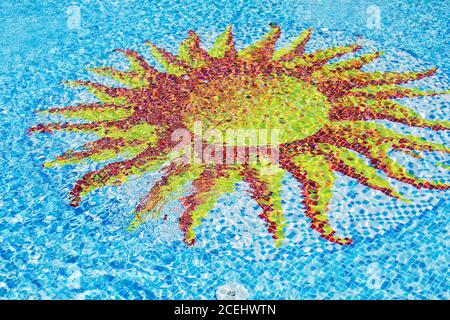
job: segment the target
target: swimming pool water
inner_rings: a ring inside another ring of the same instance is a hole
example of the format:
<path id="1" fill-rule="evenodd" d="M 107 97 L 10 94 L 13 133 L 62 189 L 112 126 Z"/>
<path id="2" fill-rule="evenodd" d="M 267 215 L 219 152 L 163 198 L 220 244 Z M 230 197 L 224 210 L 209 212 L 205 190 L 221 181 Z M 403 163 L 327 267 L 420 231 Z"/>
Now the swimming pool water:
<path id="1" fill-rule="evenodd" d="M 130 213 L 155 179 L 155 174 L 148 174 L 141 180 L 135 179 L 124 185 L 95 191 L 76 208 L 70 207 L 67 196 L 73 184 L 80 175 L 98 166 L 94 163 L 54 168 L 43 168 L 41 163 L 86 141 L 87 137 L 59 134 L 54 137 L 28 136 L 27 128 L 45 120 L 36 110 L 72 104 L 92 98 L 86 93 L 61 85 L 61 81 L 88 78 L 87 67 L 124 64 L 123 60 L 111 51 L 116 48 L 132 48 L 149 57 L 143 44 L 148 39 L 174 52 L 190 28 L 196 30 L 207 47 L 227 25 L 232 24 L 238 47 L 242 47 L 259 38 L 271 22 L 281 25 L 284 31 L 279 45 L 285 44 L 302 30 L 312 26 L 316 30 L 307 51 L 357 41 L 367 50 L 384 50 L 385 56 L 369 68 L 385 70 L 419 70 L 436 66 L 440 70 L 435 76 L 418 82 L 418 86 L 439 91 L 449 89 L 448 3 L 440 1 L 261 1 L 93 1 L 6 1 L 0 4 L 0 110 L 0 167 L 0 299 L 221 299 L 230 287 L 242 298 L 263 299 L 449 299 L 449 192 L 416 190 L 399 183 L 394 185 L 414 201 L 408 204 L 389 199 L 340 175 L 333 196 L 330 215 L 334 226 L 344 234 L 352 236 L 354 243 L 349 246 L 336 246 L 320 238 L 308 226 L 308 219 L 304 216 L 298 184 L 289 175 L 284 179 L 283 195 L 288 225 L 286 242 L 281 248 L 275 248 L 257 214 L 257 207 L 246 193 L 247 185 L 240 183 L 235 193 L 223 197 L 199 229 L 197 245 L 188 248 L 183 242 L 176 219 L 182 208 L 178 201 L 171 202 L 165 210 L 169 218 L 149 221 L 134 233 L 125 230 L 131 219 Z M 412 159 L 396 153 L 394 158 L 422 177 L 450 181 L 446 169 L 429 165 L 434 161 L 448 164 L 448 155 L 428 155 L 423 159 Z M 448 119 L 449 95 L 403 101 L 425 118 Z M 449 145 L 449 133 L 391 125 L 395 128 Z"/>

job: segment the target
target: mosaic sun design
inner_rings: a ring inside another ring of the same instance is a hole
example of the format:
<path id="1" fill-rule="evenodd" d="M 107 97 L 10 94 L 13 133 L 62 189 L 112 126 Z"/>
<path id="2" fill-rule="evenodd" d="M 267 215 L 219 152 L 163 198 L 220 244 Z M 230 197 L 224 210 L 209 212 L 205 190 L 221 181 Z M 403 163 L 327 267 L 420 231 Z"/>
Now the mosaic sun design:
<path id="1" fill-rule="evenodd" d="M 70 85 L 84 87 L 98 98 L 100 102 L 50 109 L 45 112 L 87 121 L 79 123 L 60 123 L 40 124 L 28 130 L 35 132 L 73 131 L 98 135 L 98 140 L 86 144 L 79 150 L 70 150 L 44 166 L 73 164 L 82 161 L 113 161 L 99 169 L 86 174 L 77 181 L 70 193 L 71 205 L 78 206 L 81 199 L 95 189 L 124 183 L 132 176 L 158 170 L 163 173 L 136 208 L 130 229 L 136 228 L 148 218 L 161 215 L 165 204 L 180 197 L 184 207 L 179 222 L 186 244 L 195 243 L 195 230 L 223 194 L 233 192 L 236 183 L 246 181 L 251 196 L 262 209 L 259 214 L 277 245 L 281 244 L 286 221 L 283 215 L 281 191 L 283 177 L 287 172 L 300 182 L 305 214 L 310 219 L 311 227 L 326 240 L 343 245 L 352 243 L 351 239 L 339 236 L 330 224 L 328 214 L 336 172 L 357 180 L 361 184 L 402 201 L 406 201 L 383 175 L 418 188 L 447 190 L 450 185 L 437 181 L 427 181 L 413 175 L 388 155 L 394 149 L 419 158 L 422 151 L 448 153 L 450 149 L 415 136 L 397 133 L 372 120 L 386 120 L 416 127 L 444 130 L 450 129 L 450 121 L 426 120 L 410 109 L 395 102 L 396 98 L 411 98 L 450 93 L 424 91 L 400 85 L 434 75 L 437 69 L 415 72 L 363 72 L 362 67 L 377 59 L 382 53 L 376 52 L 330 62 L 334 59 L 361 49 L 358 45 L 336 47 L 305 54 L 305 47 L 312 33 L 311 29 L 304 31 L 286 47 L 276 50 L 275 45 L 281 28 L 272 24 L 267 34 L 241 51 L 235 48 L 231 27 L 226 28 L 208 52 L 201 46 L 199 37 L 191 30 L 175 55 L 147 42 L 152 54 L 165 71 L 158 71 L 135 51 L 119 49 L 130 62 L 129 70 L 123 71 L 110 67 L 94 68 L 91 72 L 116 80 L 122 86 L 112 86 L 86 81 L 71 81 Z M 201 121 L 205 127 L 221 130 L 244 128 L 279 130 L 279 161 L 275 163 L 261 159 L 255 163 L 179 163 L 175 160 L 181 155 L 173 152 L 176 143 L 171 137 L 175 129 L 183 128 L 193 133 L 195 121 Z"/>

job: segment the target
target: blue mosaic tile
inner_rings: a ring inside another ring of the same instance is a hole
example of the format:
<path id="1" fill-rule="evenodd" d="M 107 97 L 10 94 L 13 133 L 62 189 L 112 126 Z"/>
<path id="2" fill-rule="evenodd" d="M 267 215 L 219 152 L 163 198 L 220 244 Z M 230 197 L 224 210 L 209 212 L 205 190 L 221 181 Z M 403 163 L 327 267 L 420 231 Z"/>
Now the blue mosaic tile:
<path id="1" fill-rule="evenodd" d="M 274 38 L 279 26 L 282 31 L 274 49 L 269 45 L 236 70 L 249 77 L 270 65 L 286 73 L 287 65 L 263 58 L 267 51 L 286 48 L 294 38 L 309 28 L 314 28 L 304 49 L 306 54 L 356 43 L 360 51 L 331 57 L 326 65 L 338 64 L 374 52 L 383 51 L 384 55 L 361 69 L 363 73 L 431 71 L 403 86 L 431 92 L 447 92 L 413 99 L 398 94 L 396 101 L 422 118 L 445 124 L 438 130 L 405 125 L 384 116 L 370 121 L 403 135 L 413 135 L 448 147 L 449 49 L 447 38 L 448 4 L 441 1 L 423 1 L 419 4 L 404 0 L 356 1 L 276 1 L 272 0 L 206 1 L 127 1 L 99 0 L 20 2 L 3 0 L 0 13 L 3 28 L 0 32 L 0 146 L 0 299 L 423 299 L 449 299 L 448 280 L 449 252 L 448 155 L 443 152 L 424 152 L 421 158 L 397 149 L 389 151 L 388 157 L 422 180 L 439 181 L 433 190 L 418 189 L 378 171 L 379 176 L 392 184 L 392 191 L 412 201 L 401 201 L 361 184 L 365 171 L 357 180 L 335 171 L 332 193 L 326 210 L 313 212 L 314 193 L 302 193 L 308 179 L 301 180 L 295 171 L 286 170 L 278 189 L 284 222 L 271 223 L 273 207 L 266 207 L 258 188 L 250 178 L 237 181 L 233 192 L 224 192 L 195 229 L 180 220 L 190 203 L 185 199 L 191 190 L 201 189 L 195 180 L 187 183 L 185 191 L 167 202 L 160 210 L 159 219 L 148 219 L 132 232 L 128 228 L 135 212 L 153 185 L 165 177 L 163 171 L 147 172 L 124 183 L 94 190 L 80 201 L 67 200 L 81 176 L 124 158 L 108 159 L 100 163 L 93 161 L 48 168 L 42 165 L 65 152 L 96 141 L 95 137 L 75 132 L 56 132 L 52 134 L 29 134 L 28 130 L 40 123 L 67 121 L 62 115 L 49 117 L 35 112 L 63 106 L 98 103 L 97 99 L 86 90 L 60 85 L 64 80 L 87 79 L 120 88 L 115 82 L 90 73 L 85 69 L 111 65 L 119 71 L 127 70 L 129 62 L 113 49 L 129 48 L 141 54 L 162 80 L 185 84 L 217 71 L 219 66 L 236 67 L 236 61 L 216 65 L 205 72 L 168 75 L 167 66 L 155 60 L 144 43 L 149 40 L 175 55 L 188 30 L 195 30 L 206 49 L 212 48 L 217 37 L 231 24 L 235 48 L 240 50 L 260 39 L 267 30 Z M 292 74 L 310 77 L 313 72 L 296 65 Z M 349 92 L 348 87 L 337 96 L 332 86 L 327 95 L 328 102 Z M 267 79 L 268 91 L 281 86 Z M 212 176 L 202 182 L 207 185 L 220 171 L 213 171 Z M 259 119 L 260 113 L 256 112 L 244 119 Z M 369 160 L 361 157 L 366 166 L 374 166 Z M 309 155 L 318 156 L 311 150 L 301 149 Z M 318 217 L 319 213 L 326 215 L 326 223 Z M 212 77 L 205 88 L 214 87 Z M 86 122 L 75 119 L 76 126 Z M 289 135 L 297 134 L 288 127 Z M 308 59 L 320 59 L 312 54 Z"/>

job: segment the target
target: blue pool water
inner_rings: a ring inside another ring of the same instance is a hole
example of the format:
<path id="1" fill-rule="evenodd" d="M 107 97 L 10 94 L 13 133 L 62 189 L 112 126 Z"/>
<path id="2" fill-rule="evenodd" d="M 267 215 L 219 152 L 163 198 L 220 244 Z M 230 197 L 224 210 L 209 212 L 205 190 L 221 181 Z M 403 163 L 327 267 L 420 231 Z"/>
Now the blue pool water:
<path id="1" fill-rule="evenodd" d="M 419 82 L 420 86 L 437 90 L 450 89 L 450 80 L 448 2 L 392 0 L 368 1 L 296 1 L 241 0 L 235 1 L 183 0 L 139 1 L 135 0 L 21 1 L 2 0 L 0 7 L 0 209 L 0 299 L 215 299 L 232 290 L 240 297 L 258 299 L 449 299 L 449 192 L 421 191 L 396 183 L 397 188 L 414 201 L 408 204 L 389 199 L 342 176 L 338 179 L 330 213 L 333 225 L 342 233 L 355 239 L 351 246 L 338 247 L 319 238 L 308 226 L 308 220 L 304 217 L 298 185 L 287 175 L 284 186 L 284 204 L 289 224 L 286 241 L 283 247 L 276 249 L 257 215 L 257 207 L 246 193 L 246 185 L 239 184 L 236 192 L 222 198 L 199 229 L 198 243 L 190 249 L 184 245 L 176 220 L 181 208 L 180 202 L 173 202 L 165 209 L 169 219 L 150 221 L 133 233 L 126 230 L 131 218 L 130 213 L 155 179 L 151 174 L 122 186 L 95 191 L 77 209 L 69 206 L 67 196 L 75 180 L 97 165 L 89 164 L 48 169 L 41 167 L 43 162 L 86 141 L 85 137 L 69 135 L 28 136 L 26 129 L 46 119 L 34 111 L 89 100 L 88 94 L 61 85 L 61 81 L 90 77 L 85 68 L 124 63 L 111 51 L 116 48 L 133 48 L 148 56 L 142 42 L 148 39 L 174 52 L 190 28 L 196 30 L 207 46 L 229 24 L 233 25 L 238 47 L 242 47 L 261 36 L 271 21 L 283 27 L 282 45 L 305 28 L 312 27 L 316 29 L 308 50 L 357 41 L 369 50 L 383 50 L 387 55 L 371 68 L 406 71 L 436 66 L 440 70 L 436 76 Z M 450 182 L 447 170 L 430 166 L 433 161 L 448 163 L 448 156 L 430 155 L 419 161 L 395 154 L 396 159 L 421 176 Z M 449 119 L 449 95 L 403 102 L 425 117 Z M 432 133 L 427 130 L 413 129 L 413 133 L 448 145 L 450 141 L 448 133 Z M 391 126 L 406 133 L 405 127 Z"/>

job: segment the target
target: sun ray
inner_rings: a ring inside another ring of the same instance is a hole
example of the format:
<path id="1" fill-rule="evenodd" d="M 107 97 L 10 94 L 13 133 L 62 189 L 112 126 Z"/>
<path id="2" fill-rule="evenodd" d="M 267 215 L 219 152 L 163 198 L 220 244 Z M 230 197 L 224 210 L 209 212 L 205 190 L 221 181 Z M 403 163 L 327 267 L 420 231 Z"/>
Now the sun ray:
<path id="1" fill-rule="evenodd" d="M 211 58 L 206 51 L 200 45 L 200 39 L 194 31 L 190 30 L 188 33 L 188 36 L 180 45 L 177 58 L 182 61 L 186 62 L 191 68 L 199 68 L 207 66 L 207 64 L 211 62 Z"/>
<path id="2" fill-rule="evenodd" d="M 357 51 L 362 48 L 358 45 L 348 45 L 350 46 L 335 47 L 323 50 L 319 50 L 313 53 L 300 56 L 294 58 L 290 60 L 283 63 L 284 66 L 289 69 L 303 68 L 307 68 L 313 71 L 320 68 L 331 60 L 342 56 L 346 54 L 352 53 Z"/>
<path id="3" fill-rule="evenodd" d="M 211 49 L 208 53 L 211 57 L 216 58 L 223 58 L 227 57 L 232 58 L 236 57 L 237 53 L 234 42 L 232 34 L 232 27 L 230 24 L 225 30 L 222 34 L 218 36 L 214 43 L 213 47 Z"/>
<path id="4" fill-rule="evenodd" d="M 75 132 L 94 134 L 101 137 L 121 138 L 127 140 L 144 140 L 150 143 L 154 143 L 159 137 L 161 129 L 144 121 L 136 123 L 131 121 L 128 117 L 127 119 L 115 121 L 101 121 L 95 122 L 74 124 L 72 123 L 53 123 L 44 125 L 40 124 L 28 129 L 30 133 L 39 132 L 53 133 L 54 131 Z"/>
<path id="5" fill-rule="evenodd" d="M 421 150 L 449 152 L 450 150 L 444 146 L 432 143 L 420 138 L 412 136 L 402 135 L 377 124 L 365 122 L 359 122 L 357 123 L 346 123 L 341 127 L 347 127 L 352 126 L 352 132 L 346 131 L 342 131 L 340 136 L 347 140 L 343 144 L 340 139 L 335 142 L 343 147 L 351 149 L 361 154 L 370 160 L 371 163 L 376 169 L 381 170 L 389 177 L 411 185 L 417 188 L 434 189 L 445 190 L 450 188 L 450 184 L 445 184 L 438 181 L 429 181 L 417 177 L 390 157 L 388 152 L 400 146 L 411 149 L 413 144 L 415 150 Z M 360 138 L 363 134 L 367 137 L 364 139 Z M 367 129 L 369 130 L 361 130 L 361 127 Z"/>
<path id="6" fill-rule="evenodd" d="M 377 100 L 397 99 L 402 98 L 412 98 L 428 96 L 434 96 L 439 95 L 450 94 L 450 91 L 443 91 L 439 92 L 431 91 L 425 91 L 413 88 L 408 88 L 400 86 L 394 85 L 370 85 L 363 88 L 357 88 L 350 90 L 347 94 L 350 96 L 364 97 Z"/>
<path id="7" fill-rule="evenodd" d="M 183 198 L 182 202 L 185 207 L 185 210 L 180 219 L 180 228 L 184 234 L 184 241 L 188 244 L 193 244 L 195 241 L 196 234 L 194 229 L 199 226 L 201 222 L 214 207 L 218 199 L 224 194 L 233 192 L 237 182 L 241 180 L 240 174 L 237 170 L 227 169 L 220 165 L 216 165 L 211 168 L 205 168 L 198 178 L 193 180 L 193 192 L 189 195 Z"/>
<path id="8" fill-rule="evenodd" d="M 281 27 L 271 24 L 270 29 L 268 33 L 264 35 L 262 39 L 255 42 L 254 43 L 238 52 L 238 57 L 243 60 L 268 60 L 272 58 L 276 42 L 280 36 L 281 32 Z"/>
<path id="9" fill-rule="evenodd" d="M 76 151 L 70 150 L 51 161 L 43 163 L 45 167 L 51 167 L 57 165 L 61 165 L 74 164 L 88 159 L 97 162 L 115 158 L 120 155 L 127 157 L 133 157 L 142 152 L 145 148 L 149 146 L 149 142 L 142 140 L 129 140 L 122 138 L 103 137 L 101 139 L 91 142 L 85 144 L 80 151 Z"/>
<path id="10" fill-rule="evenodd" d="M 122 49 L 118 48 L 120 49 L 115 49 L 116 52 L 120 52 L 123 53 L 128 60 L 130 64 L 130 70 L 131 72 L 135 72 L 141 76 L 143 76 L 147 78 L 148 79 L 154 79 L 154 78 L 157 73 L 156 69 L 155 69 L 146 61 L 144 57 L 140 55 L 136 52 L 132 50 L 126 49 Z"/>
<path id="11" fill-rule="evenodd" d="M 161 48 L 150 42 L 147 42 L 146 45 L 150 48 L 152 56 L 162 65 L 164 69 L 168 74 L 172 74 L 178 76 L 184 75 L 189 72 L 189 68 L 186 63 L 177 59 L 177 57 L 169 52 L 166 51 Z"/>
<path id="12" fill-rule="evenodd" d="M 386 175 L 401 182 L 406 183 L 415 187 L 419 189 L 431 189 L 446 190 L 450 188 L 450 185 L 437 181 L 428 181 L 424 179 L 419 178 L 410 172 L 403 166 L 398 163 L 394 160 L 390 158 L 387 154 L 382 154 L 375 149 L 370 152 L 364 152 L 363 155 L 367 157 L 371 160 L 371 164 L 376 168 L 383 171 Z"/>
<path id="13" fill-rule="evenodd" d="M 143 77 L 139 73 L 132 71 L 121 71 L 116 69 L 112 67 L 101 67 L 99 68 L 92 68 L 88 70 L 99 75 L 110 78 L 119 82 L 129 87 L 134 88 L 140 88 L 148 86 L 150 83 Z"/>
<path id="14" fill-rule="evenodd" d="M 130 160 L 111 163 L 98 170 L 93 171 L 86 174 L 76 182 L 70 193 L 71 206 L 79 206 L 80 199 L 96 189 L 102 188 L 106 186 L 120 185 L 127 181 L 130 176 L 135 175 L 142 174 L 148 171 L 155 170 L 165 162 L 165 159 L 159 156 L 146 156 L 144 151 L 142 153 Z"/>
<path id="15" fill-rule="evenodd" d="M 296 57 L 304 54 L 305 48 L 307 44 L 310 39 L 313 29 L 311 28 L 304 31 L 286 47 L 275 51 L 273 56 L 273 60 L 288 61 Z"/>
<path id="16" fill-rule="evenodd" d="M 85 175 L 76 182 L 70 193 L 71 205 L 78 206 L 81 198 L 96 189 L 102 188 L 106 186 L 119 185 L 127 181 L 129 177 L 136 175 L 140 175 L 146 172 L 153 171 L 170 159 L 170 153 L 176 142 L 169 140 L 167 136 L 171 132 L 166 132 L 160 135 L 160 140 L 154 145 L 150 146 L 133 158 L 129 160 L 114 162 L 107 165 L 97 170 L 86 173 Z"/>
<path id="17" fill-rule="evenodd" d="M 348 138 L 350 142 L 354 143 L 367 144 L 375 143 L 379 146 L 383 146 L 384 150 L 389 150 L 393 145 L 398 146 L 400 144 L 413 150 L 424 151 L 422 150 L 449 153 L 450 153 L 450 149 L 442 144 L 434 143 L 426 140 L 426 139 L 412 135 L 408 135 L 396 132 L 378 123 L 361 121 L 343 121 L 334 124 L 333 130 L 338 136 Z"/>
<path id="18" fill-rule="evenodd" d="M 410 126 L 428 128 L 438 131 L 439 130 L 450 130 L 450 121 L 444 120 L 428 120 L 422 117 L 412 109 L 401 105 L 391 100 L 374 100 L 357 97 L 345 97 L 336 101 L 333 108 L 330 112 L 330 118 L 333 120 L 343 121 L 348 120 L 356 121 L 367 120 L 388 120 L 394 122 L 401 123 Z"/>
<path id="19" fill-rule="evenodd" d="M 48 133 L 53 133 L 56 131 L 77 132 L 94 133 L 103 132 L 108 127 L 114 127 L 119 128 L 128 120 L 124 120 L 112 121 L 99 121 L 87 123 L 75 123 L 63 122 L 44 124 L 39 124 L 35 126 L 28 129 L 28 133 L 41 133 L 39 132 Z"/>
<path id="20" fill-rule="evenodd" d="M 85 88 L 102 102 L 108 104 L 122 105 L 126 105 L 130 95 L 134 92 L 129 89 L 125 88 L 117 88 L 109 87 L 100 83 L 97 83 L 89 81 L 75 80 L 77 81 L 67 81 L 63 83 L 73 87 L 81 86 Z"/>
<path id="21" fill-rule="evenodd" d="M 197 179 L 203 170 L 200 166 L 190 165 L 178 165 L 172 162 L 164 171 L 162 176 L 153 186 L 144 199 L 140 202 L 135 211 L 135 216 L 129 227 L 129 230 L 134 230 L 147 220 L 148 216 L 151 214 L 154 219 L 159 216 L 164 206 L 170 201 L 180 197 L 187 184 L 191 181 Z"/>
<path id="22" fill-rule="evenodd" d="M 251 197 L 256 201 L 259 206 L 263 211 L 259 216 L 265 221 L 268 230 L 276 242 L 276 246 L 280 246 L 284 237 L 284 228 L 286 225 L 286 220 L 283 215 L 281 192 L 282 190 L 282 182 L 285 172 L 285 171 L 271 164 L 261 164 L 259 165 L 252 165 L 244 166 L 243 170 L 241 171 L 243 180 L 244 181 L 249 184 Z"/>
<path id="23" fill-rule="evenodd" d="M 410 201 L 403 198 L 401 194 L 385 179 L 378 174 L 376 169 L 365 163 L 362 158 L 355 153 L 345 148 L 339 148 L 330 144 L 318 144 L 317 147 L 320 154 L 324 156 L 331 165 L 334 170 L 356 180 L 360 183 L 374 190 L 378 190 L 387 195 L 405 201 Z"/>
<path id="24" fill-rule="evenodd" d="M 88 104 L 82 104 L 74 106 L 69 106 L 58 108 L 53 108 L 46 110 L 39 111 L 43 114 L 55 114 L 70 118 L 81 119 L 98 122 L 99 121 L 116 121 L 125 119 L 132 115 L 134 111 L 131 107 L 127 106 L 121 106 L 108 104 L 96 103 L 92 103 Z"/>
<path id="25" fill-rule="evenodd" d="M 374 52 L 372 53 L 364 54 L 358 57 L 322 66 L 321 73 L 326 75 L 329 74 L 334 74 L 346 71 L 353 70 L 359 70 L 364 66 L 374 61 L 380 57 L 384 52 Z"/>
<path id="26" fill-rule="evenodd" d="M 355 88 L 366 88 L 370 86 L 379 86 L 397 84 L 402 84 L 432 76 L 436 73 L 436 69 L 432 69 L 420 72 L 395 73 L 397 72 L 364 72 L 352 70 L 344 72 L 340 72 L 335 74 L 323 74 L 319 71 L 314 73 L 312 76 L 314 83 L 320 85 L 328 90 L 328 95 L 333 96 L 343 96 L 349 91 Z"/>
<path id="27" fill-rule="evenodd" d="M 304 154 L 298 155 L 291 159 L 283 159 L 281 163 L 302 185 L 303 201 L 306 211 L 306 216 L 311 219 L 311 228 L 319 233 L 320 236 L 332 242 L 342 244 L 349 244 L 353 241 L 348 238 L 344 238 L 337 236 L 335 231 L 331 226 L 327 215 L 332 195 L 335 175 L 323 156 L 310 154 Z"/>

